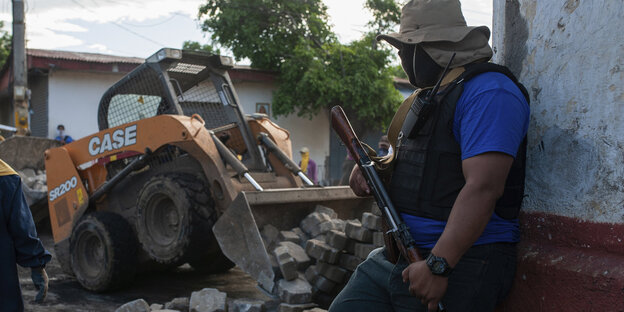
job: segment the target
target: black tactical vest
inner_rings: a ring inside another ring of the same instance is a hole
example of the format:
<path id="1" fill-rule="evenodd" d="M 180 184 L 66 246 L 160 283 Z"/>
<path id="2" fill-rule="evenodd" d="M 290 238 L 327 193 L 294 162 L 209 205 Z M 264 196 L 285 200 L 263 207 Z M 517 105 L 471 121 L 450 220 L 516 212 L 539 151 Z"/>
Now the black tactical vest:
<path id="1" fill-rule="evenodd" d="M 398 211 L 417 216 L 440 220 L 447 220 L 457 196 L 465 184 L 462 168 L 460 144 L 454 139 L 453 124 L 456 105 L 463 91 L 463 83 L 480 74 L 486 72 L 499 72 L 504 74 L 515 83 L 529 102 L 529 95 L 524 87 L 506 67 L 490 63 L 466 65 L 466 71 L 446 88 L 435 96 L 433 102 L 433 111 L 418 133 L 411 138 L 399 136 L 399 144 L 389 189 L 390 197 Z M 503 195 L 496 203 L 496 214 L 505 219 L 513 219 L 518 216 L 524 193 L 526 149 L 526 136 L 519 148 L 515 159 L 508 175 Z M 409 133 L 409 129 L 402 129 L 402 133 Z"/>

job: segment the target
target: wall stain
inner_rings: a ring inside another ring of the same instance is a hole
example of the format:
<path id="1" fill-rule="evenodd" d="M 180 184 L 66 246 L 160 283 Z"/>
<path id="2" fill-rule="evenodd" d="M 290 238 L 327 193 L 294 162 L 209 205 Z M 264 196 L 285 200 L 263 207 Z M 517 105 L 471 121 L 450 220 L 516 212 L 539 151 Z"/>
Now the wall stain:
<path id="1" fill-rule="evenodd" d="M 565 25 L 566 25 L 563 20 L 563 18 L 560 18 L 557 24 L 557 26 L 561 31 L 565 31 Z"/>
<path id="2" fill-rule="evenodd" d="M 574 97 L 567 102 L 566 107 L 566 111 L 569 113 L 573 112 L 575 109 L 578 103 L 575 99 Z"/>
<path id="3" fill-rule="evenodd" d="M 572 14 L 578 7 L 580 4 L 580 0 L 567 0 L 565 5 L 564 8 L 567 13 L 568 11 L 568 14 Z"/>

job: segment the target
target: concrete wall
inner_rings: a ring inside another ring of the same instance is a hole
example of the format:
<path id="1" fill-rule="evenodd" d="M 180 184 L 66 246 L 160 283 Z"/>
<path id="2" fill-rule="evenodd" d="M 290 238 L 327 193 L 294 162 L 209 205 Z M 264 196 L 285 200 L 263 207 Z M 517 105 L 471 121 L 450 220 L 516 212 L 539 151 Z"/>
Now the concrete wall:
<path id="1" fill-rule="evenodd" d="M 75 139 L 79 139 L 83 137 L 99 131 L 97 121 L 97 112 L 100 99 L 104 92 L 124 75 L 120 73 L 100 73 L 65 71 L 52 71 L 49 75 L 49 83 L 48 90 L 49 94 L 48 103 L 48 138 L 55 138 L 57 134 L 56 128 L 58 124 L 64 124 L 67 133 Z"/>
<path id="2" fill-rule="evenodd" d="M 497 50 L 496 60 L 511 67 L 532 95 L 527 178 L 527 195 L 525 210 L 544 212 L 598 222 L 623 223 L 624 219 L 624 73 L 624 7 L 623 1 L 599 0 L 538 1 L 534 0 L 509 1 L 495 0 L 495 15 L 494 44 Z"/>
<path id="3" fill-rule="evenodd" d="M 270 111 L 270 118 L 281 127 L 286 129 L 290 132 L 293 150 L 293 160 L 298 163 L 301 159 L 300 155 L 298 152 L 304 145 L 310 149 L 310 158 L 316 162 L 317 166 L 317 178 L 318 182 L 324 179 L 325 165 L 325 160 L 329 155 L 330 147 L 329 149 L 330 125 L 328 112 L 324 112 L 311 119 L 297 117 L 296 114 L 274 117 Z M 250 114 L 256 112 L 256 103 L 268 103 L 272 104 L 273 93 L 276 88 L 273 83 L 242 82 L 234 83 L 244 112 Z"/>
<path id="4" fill-rule="evenodd" d="M 624 311 L 624 300 L 624 182 L 624 71 L 624 3 L 620 0 L 584 0 L 550 1 L 528 0 L 494 0 L 493 42 L 496 62 L 506 65 L 520 78 L 531 94 L 531 120 L 528 138 L 528 156 L 525 200 L 521 217 L 522 239 L 519 248 L 518 269 L 510 297 L 497 311 Z"/>

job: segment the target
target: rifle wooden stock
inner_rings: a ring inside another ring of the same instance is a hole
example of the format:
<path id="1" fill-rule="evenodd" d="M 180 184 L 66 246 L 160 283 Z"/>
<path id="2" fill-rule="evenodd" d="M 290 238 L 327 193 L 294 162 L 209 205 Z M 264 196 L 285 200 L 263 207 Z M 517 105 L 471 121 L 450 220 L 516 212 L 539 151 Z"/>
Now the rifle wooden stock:
<path id="1" fill-rule="evenodd" d="M 332 127 L 337 134 L 345 145 L 349 153 L 356 163 L 360 164 L 361 156 L 358 151 L 364 151 L 364 150 L 359 140 L 354 132 L 350 123 L 343 110 L 340 106 L 334 106 L 331 110 L 331 119 Z"/>

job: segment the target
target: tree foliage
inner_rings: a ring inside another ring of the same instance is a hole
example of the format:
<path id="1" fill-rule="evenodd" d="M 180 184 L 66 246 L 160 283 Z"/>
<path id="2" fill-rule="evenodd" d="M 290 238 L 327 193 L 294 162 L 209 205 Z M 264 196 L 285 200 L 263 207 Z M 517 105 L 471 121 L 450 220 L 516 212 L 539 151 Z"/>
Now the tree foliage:
<path id="1" fill-rule="evenodd" d="M 7 60 L 9 55 L 11 52 L 12 40 L 12 36 L 8 34 L 8 32 L 3 29 L 4 27 L 4 22 L 0 20 L 0 67 L 2 67 Z"/>
<path id="2" fill-rule="evenodd" d="M 220 49 L 216 48 L 214 45 L 206 44 L 202 44 L 196 41 L 184 41 L 183 44 L 182 49 L 187 50 L 197 51 L 201 51 L 216 54 L 220 54 Z"/>
<path id="3" fill-rule="evenodd" d="M 366 0 L 365 7 L 369 9 L 373 14 L 373 20 L 367 24 L 378 34 L 389 32 L 400 22 L 400 18 L 401 10 L 399 4 L 394 0 Z"/>
<path id="4" fill-rule="evenodd" d="M 208 0 L 199 8 L 199 17 L 207 17 L 202 24 L 202 30 L 211 33 L 211 38 L 224 46 L 230 48 L 237 59 L 250 58 L 253 67 L 268 69 L 278 69 L 285 59 L 292 56 L 294 49 L 303 42 L 312 42 L 318 47 L 332 39 L 332 34 L 327 24 L 327 9 L 321 0 Z"/>
<path id="5" fill-rule="evenodd" d="M 253 67 L 274 70 L 279 73 L 279 86 L 274 95 L 273 112 L 277 115 L 295 114 L 311 118 L 323 110 L 338 104 L 342 106 L 352 120 L 359 131 L 366 129 L 380 130 L 387 125 L 402 98 L 399 92 L 394 88 L 392 71 L 389 65 L 392 53 L 389 49 L 372 43 L 377 32 L 389 29 L 396 24 L 398 13 L 391 10 L 398 8 L 394 0 L 367 0 L 367 7 L 373 11 L 374 20 L 370 24 L 374 29 L 359 40 L 346 44 L 338 42 L 328 23 L 327 9 L 321 0 L 208 0 L 200 9 L 199 16 L 204 19 L 202 26 L 204 31 L 211 33 L 211 37 L 222 46 L 231 50 L 237 59 L 249 58 Z"/>

